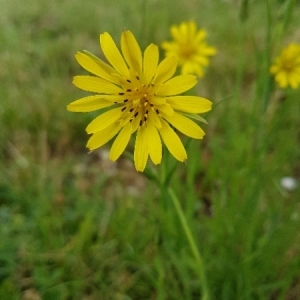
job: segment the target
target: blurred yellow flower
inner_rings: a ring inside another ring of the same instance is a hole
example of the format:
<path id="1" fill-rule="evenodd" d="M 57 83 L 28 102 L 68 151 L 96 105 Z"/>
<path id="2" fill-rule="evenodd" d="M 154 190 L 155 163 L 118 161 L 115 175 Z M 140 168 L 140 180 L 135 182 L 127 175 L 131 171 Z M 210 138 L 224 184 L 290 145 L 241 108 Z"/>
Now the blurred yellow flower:
<path id="1" fill-rule="evenodd" d="M 300 44 L 291 44 L 282 50 L 281 54 L 276 58 L 274 64 L 270 68 L 270 72 L 275 75 L 275 79 L 278 84 L 281 88 L 285 88 L 289 86 L 295 89 L 299 87 L 300 83 Z"/>
<path id="2" fill-rule="evenodd" d="M 160 164 L 162 157 L 162 140 L 174 158 L 180 161 L 184 161 L 188 158 L 185 149 L 177 133 L 172 129 L 171 125 L 187 136 L 197 139 L 203 139 L 204 133 L 202 129 L 185 115 L 197 119 L 202 119 L 196 114 L 210 111 L 212 103 L 208 100 L 197 96 L 177 96 L 193 87 L 197 82 L 196 77 L 191 75 L 181 75 L 170 79 L 175 73 L 177 65 L 177 60 L 174 56 L 166 58 L 159 64 L 159 51 L 156 45 L 150 44 L 142 54 L 136 39 L 130 31 L 124 31 L 121 37 L 121 54 L 112 38 L 107 32 L 100 35 L 100 45 L 109 65 L 87 51 L 77 53 L 75 57 L 77 61 L 84 69 L 93 74 L 93 76 L 75 76 L 73 81 L 74 85 L 83 90 L 96 93 L 96 95 L 85 97 L 75 101 L 67 106 L 69 111 L 78 112 L 88 112 L 108 108 L 90 123 L 85 130 L 92 135 L 86 146 L 91 150 L 101 147 L 116 136 L 110 151 L 110 159 L 114 161 L 118 159 L 128 145 L 131 135 L 136 132 L 134 155 L 135 168 L 139 171 L 144 171 L 149 156 L 154 164 Z"/>
<path id="3" fill-rule="evenodd" d="M 201 78 L 204 76 L 204 68 L 209 65 L 209 57 L 215 55 L 217 51 L 214 47 L 208 46 L 205 40 L 207 34 L 204 29 L 197 30 L 197 24 L 193 21 L 188 22 L 183 22 L 177 26 L 171 26 L 170 31 L 174 41 L 170 42 L 163 42 L 162 47 L 166 52 L 166 56 L 170 56 L 174 55 L 178 58 L 179 64 L 181 67 L 181 74 L 194 74 Z"/>

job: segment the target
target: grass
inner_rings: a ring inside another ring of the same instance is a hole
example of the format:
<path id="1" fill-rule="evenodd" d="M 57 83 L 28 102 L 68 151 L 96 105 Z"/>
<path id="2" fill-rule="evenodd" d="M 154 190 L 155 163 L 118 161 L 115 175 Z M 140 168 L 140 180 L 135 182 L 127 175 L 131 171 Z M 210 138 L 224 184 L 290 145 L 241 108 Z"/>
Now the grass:
<path id="1" fill-rule="evenodd" d="M 72 57 L 79 50 L 85 49 L 100 55 L 98 43 L 99 32 L 109 31 L 117 41 L 123 29 L 133 30 L 143 48 L 151 42 L 158 44 L 169 38 L 169 25 L 194 18 L 200 26 L 207 28 L 209 43 L 219 50 L 196 90 L 198 94 L 213 100 L 215 108 L 205 116 L 209 123 L 203 127 L 207 134 L 202 142 L 184 140 L 188 145 L 189 160 L 187 164 L 178 164 L 169 184 L 175 191 L 203 261 L 211 299 L 226 300 L 279 299 L 290 300 L 300 298 L 300 226 L 299 187 L 293 191 L 283 190 L 279 180 L 284 176 L 300 177 L 299 129 L 300 125 L 299 90 L 279 90 L 268 75 L 268 64 L 289 41 L 299 42 L 299 29 L 297 25 L 300 6 L 296 1 L 251 1 L 245 6 L 249 16 L 241 22 L 238 1 L 172 1 L 117 1 L 60 1 L 30 0 L 25 2 L 0 0 L 0 96 L 0 299 L 121 299 L 201 299 L 201 284 L 198 274 L 198 266 L 170 197 L 161 193 L 156 185 L 135 171 L 130 161 L 124 156 L 116 164 L 106 160 L 108 147 L 88 155 L 85 146 L 87 139 L 84 129 L 94 115 L 66 112 L 66 104 L 84 95 L 71 84 L 73 76 L 83 72 Z M 168 164 L 176 163 L 170 158 Z"/>

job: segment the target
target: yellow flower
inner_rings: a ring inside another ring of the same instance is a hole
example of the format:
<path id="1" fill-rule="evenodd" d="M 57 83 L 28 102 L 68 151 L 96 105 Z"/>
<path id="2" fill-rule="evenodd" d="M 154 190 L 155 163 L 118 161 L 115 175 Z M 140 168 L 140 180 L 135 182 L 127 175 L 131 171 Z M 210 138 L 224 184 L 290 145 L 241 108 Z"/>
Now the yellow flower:
<path id="1" fill-rule="evenodd" d="M 204 76 L 204 68 L 209 65 L 209 61 L 208 57 L 216 55 L 216 49 L 213 47 L 207 45 L 205 41 L 207 32 L 203 29 L 197 30 L 197 24 L 193 21 L 188 22 L 183 22 L 178 26 L 172 25 L 170 31 L 172 36 L 174 40 L 173 42 L 163 42 L 162 47 L 166 52 L 166 56 L 174 55 L 178 58 L 181 69 L 181 74 L 194 74 L 201 78 Z"/>
<path id="2" fill-rule="evenodd" d="M 144 171 L 149 156 L 154 164 L 160 164 L 162 157 L 162 141 L 171 153 L 178 161 L 184 161 L 188 158 L 185 149 L 179 137 L 170 125 L 189 137 L 202 140 L 204 134 L 203 130 L 194 122 L 185 116 L 201 119 L 197 114 L 209 111 L 212 103 L 206 99 L 195 96 L 177 96 L 193 87 L 197 82 L 196 77 L 191 75 L 184 75 L 171 78 L 176 70 L 177 62 L 175 57 L 168 57 L 159 64 L 159 54 L 157 45 L 151 44 L 145 50 L 143 55 L 135 38 L 130 31 L 124 31 L 121 37 L 121 54 L 109 33 L 100 34 L 100 44 L 103 52 L 110 65 L 86 51 L 77 53 L 75 57 L 78 62 L 84 69 L 93 74 L 93 76 L 75 76 L 73 81 L 74 85 L 83 90 L 96 93 L 96 95 L 85 97 L 75 101 L 67 106 L 69 111 L 78 112 L 87 112 L 105 108 L 105 112 L 103 112 L 88 125 L 86 129 L 87 133 L 93 134 L 86 145 L 91 150 L 101 147 L 116 136 L 110 151 L 110 159 L 114 161 L 118 159 L 128 144 L 132 134 L 136 133 L 134 152 L 134 158 L 135 166 L 138 171 Z"/>
<path id="3" fill-rule="evenodd" d="M 275 75 L 275 79 L 278 84 L 281 88 L 285 88 L 290 85 L 294 89 L 298 88 L 300 84 L 300 44 L 291 44 L 283 49 L 280 55 L 275 60 L 274 64 L 270 67 L 270 72 Z"/>

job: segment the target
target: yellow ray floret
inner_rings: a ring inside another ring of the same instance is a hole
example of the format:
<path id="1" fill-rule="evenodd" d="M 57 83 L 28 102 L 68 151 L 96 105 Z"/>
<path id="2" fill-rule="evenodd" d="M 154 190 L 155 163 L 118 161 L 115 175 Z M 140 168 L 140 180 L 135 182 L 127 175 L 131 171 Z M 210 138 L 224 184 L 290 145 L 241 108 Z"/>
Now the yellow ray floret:
<path id="1" fill-rule="evenodd" d="M 154 164 L 160 164 L 162 159 L 163 144 L 176 159 L 183 162 L 187 159 L 187 153 L 177 133 L 172 127 L 184 134 L 195 139 L 203 139 L 204 131 L 193 121 L 189 118 L 189 114 L 195 119 L 196 114 L 210 111 L 212 103 L 208 100 L 197 96 L 185 96 L 180 94 L 192 88 L 197 82 L 196 76 L 190 75 L 182 75 L 171 78 L 176 73 L 177 58 L 172 55 L 159 62 L 159 53 L 157 45 L 151 44 L 142 52 L 133 34 L 129 31 L 124 31 L 121 37 L 121 52 L 118 48 L 110 35 L 106 33 L 100 34 L 100 45 L 108 64 L 87 51 L 76 53 L 76 59 L 81 66 L 93 75 L 74 76 L 73 84 L 81 89 L 96 94 L 76 100 L 67 106 L 68 110 L 75 112 L 86 112 L 100 110 L 100 114 L 86 128 L 87 133 L 92 134 L 86 146 L 91 150 L 97 149 L 114 138 L 109 156 L 112 161 L 117 160 L 124 151 L 129 143 L 132 135 L 136 135 L 134 151 L 134 158 L 135 166 L 138 171 L 144 171 L 149 157 Z M 198 33 L 196 38 L 201 39 Z"/>

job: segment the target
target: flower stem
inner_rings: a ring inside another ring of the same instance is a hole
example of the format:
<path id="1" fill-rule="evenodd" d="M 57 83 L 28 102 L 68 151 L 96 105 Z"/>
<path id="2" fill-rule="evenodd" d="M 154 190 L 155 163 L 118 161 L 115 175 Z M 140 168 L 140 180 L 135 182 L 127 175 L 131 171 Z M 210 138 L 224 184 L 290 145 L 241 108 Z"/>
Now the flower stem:
<path id="1" fill-rule="evenodd" d="M 198 270 L 200 281 L 202 288 L 202 295 L 201 300 L 209 300 L 209 292 L 204 265 L 204 261 L 195 242 L 195 241 L 189 227 L 181 206 L 177 197 L 173 189 L 169 188 L 168 192 L 174 205 L 179 218 L 188 241 L 192 252 L 197 262 Z"/>
<path id="2" fill-rule="evenodd" d="M 270 70 L 271 44 L 271 40 L 272 22 L 271 5 L 270 0 L 266 0 L 266 17 L 267 21 L 265 43 L 265 58 L 264 56 L 265 64 L 265 78 L 263 102 L 262 103 L 263 114 L 265 115 L 269 105 L 272 89 L 272 79 L 270 75 L 269 68 Z"/>

